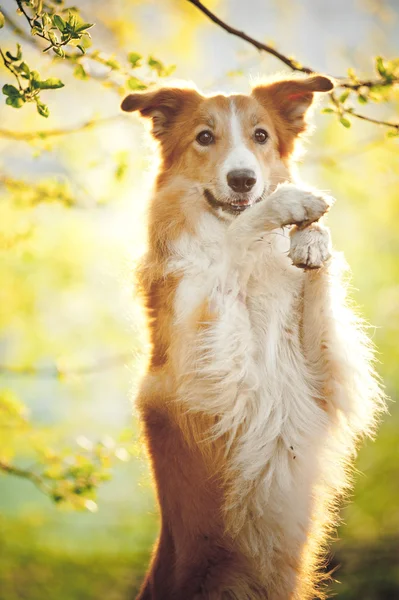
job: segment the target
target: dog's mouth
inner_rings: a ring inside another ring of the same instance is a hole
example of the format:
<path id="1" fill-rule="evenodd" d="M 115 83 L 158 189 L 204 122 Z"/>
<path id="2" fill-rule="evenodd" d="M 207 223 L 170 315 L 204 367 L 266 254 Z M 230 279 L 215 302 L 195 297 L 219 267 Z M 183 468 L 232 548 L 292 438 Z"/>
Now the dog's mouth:
<path id="1" fill-rule="evenodd" d="M 205 189 L 204 194 L 205 198 L 210 206 L 215 209 L 220 209 L 230 214 L 237 215 L 241 213 L 255 204 L 261 201 L 264 197 L 264 193 L 258 198 L 254 200 L 244 196 L 240 198 L 233 198 L 235 199 L 221 201 L 217 199 L 209 189 Z"/>

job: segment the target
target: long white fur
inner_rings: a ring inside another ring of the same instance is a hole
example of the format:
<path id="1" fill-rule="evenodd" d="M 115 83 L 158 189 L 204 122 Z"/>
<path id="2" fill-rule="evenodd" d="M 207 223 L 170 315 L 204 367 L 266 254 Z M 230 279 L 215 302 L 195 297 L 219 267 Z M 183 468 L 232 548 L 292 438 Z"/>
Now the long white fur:
<path id="1" fill-rule="evenodd" d="M 334 271 L 339 260 L 334 256 L 318 271 L 305 272 L 293 266 L 288 254 L 290 237 L 279 228 L 289 223 L 315 220 L 325 212 L 328 198 L 291 184 L 283 184 L 263 202 L 253 207 L 229 224 L 208 213 L 197 223 L 195 237 L 186 232 L 172 246 L 168 270 L 182 275 L 175 302 L 175 322 L 185 343 L 183 348 L 172 349 L 171 359 L 180 385 L 179 396 L 189 410 L 204 412 L 219 418 L 213 436 L 225 435 L 231 479 L 226 510 L 226 526 L 244 552 L 258 562 L 260 576 L 275 600 L 286 600 L 296 589 L 294 598 L 301 598 L 301 589 L 307 582 L 297 582 L 297 570 L 286 560 L 280 561 L 281 554 L 306 557 L 306 544 L 317 543 L 331 519 L 327 509 L 346 485 L 345 466 L 352 454 L 358 435 L 370 431 L 376 406 L 382 406 L 382 395 L 372 367 L 372 349 L 352 312 L 346 307 L 344 286 Z M 291 258 L 299 264 L 305 258 L 318 267 L 330 257 L 331 245 L 328 233 L 319 227 L 294 230 L 291 237 Z M 190 316 L 206 298 L 216 318 L 205 330 L 195 331 Z"/>

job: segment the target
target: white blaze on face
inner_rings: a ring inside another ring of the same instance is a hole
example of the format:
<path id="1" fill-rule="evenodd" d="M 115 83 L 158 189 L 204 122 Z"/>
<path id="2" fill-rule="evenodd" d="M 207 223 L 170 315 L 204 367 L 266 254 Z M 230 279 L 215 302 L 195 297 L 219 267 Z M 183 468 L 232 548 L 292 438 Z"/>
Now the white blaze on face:
<path id="1" fill-rule="evenodd" d="M 252 133 L 250 130 L 244 132 L 243 127 L 238 110 L 233 99 L 230 103 L 229 136 L 231 143 L 230 149 L 224 162 L 221 169 L 220 182 L 226 196 L 230 196 L 234 192 L 229 186 L 227 180 L 227 176 L 231 171 L 238 170 L 250 170 L 254 172 L 256 179 L 256 183 L 252 189 L 248 196 L 254 201 L 262 195 L 265 185 L 261 167 L 256 156 L 249 148 L 246 143 Z"/>

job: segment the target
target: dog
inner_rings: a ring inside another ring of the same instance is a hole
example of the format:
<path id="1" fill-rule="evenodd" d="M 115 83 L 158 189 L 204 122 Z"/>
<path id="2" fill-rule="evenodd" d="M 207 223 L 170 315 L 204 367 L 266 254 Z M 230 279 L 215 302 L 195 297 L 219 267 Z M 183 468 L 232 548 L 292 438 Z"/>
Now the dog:
<path id="1" fill-rule="evenodd" d="M 148 573 L 139 594 L 138 600 L 304 600 L 323 596 L 323 557 L 327 536 L 337 522 L 337 502 L 349 486 L 351 465 L 359 439 L 373 432 L 377 414 L 383 409 L 384 396 L 373 366 L 373 349 L 360 320 L 347 305 L 341 256 L 332 250 L 329 230 L 320 222 L 333 203 L 331 198 L 296 181 L 293 174 L 294 151 L 307 126 L 307 114 L 317 94 L 333 90 L 333 80 L 320 74 L 299 78 L 280 78 L 255 85 L 250 95 L 217 95 L 206 97 L 190 86 L 163 88 L 130 94 L 122 102 L 123 111 L 137 111 L 152 123 L 152 133 L 159 146 L 161 163 L 148 213 L 148 249 L 137 272 L 148 316 L 151 356 L 137 402 L 156 486 L 161 516 L 161 530 Z"/>

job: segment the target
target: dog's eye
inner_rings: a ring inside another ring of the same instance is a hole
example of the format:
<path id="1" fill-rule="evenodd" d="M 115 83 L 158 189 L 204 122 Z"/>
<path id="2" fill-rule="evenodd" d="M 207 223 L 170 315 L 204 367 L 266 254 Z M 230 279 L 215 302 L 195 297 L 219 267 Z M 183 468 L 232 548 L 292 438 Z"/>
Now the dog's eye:
<path id="1" fill-rule="evenodd" d="M 201 131 L 197 136 L 196 139 L 199 144 L 203 146 L 207 146 L 213 143 L 214 141 L 214 137 L 211 131 L 207 130 L 203 130 L 205 131 Z"/>
<path id="2" fill-rule="evenodd" d="M 263 129 L 256 129 L 254 134 L 254 138 L 256 142 L 260 144 L 264 144 L 267 140 L 269 137 L 268 133 Z"/>

